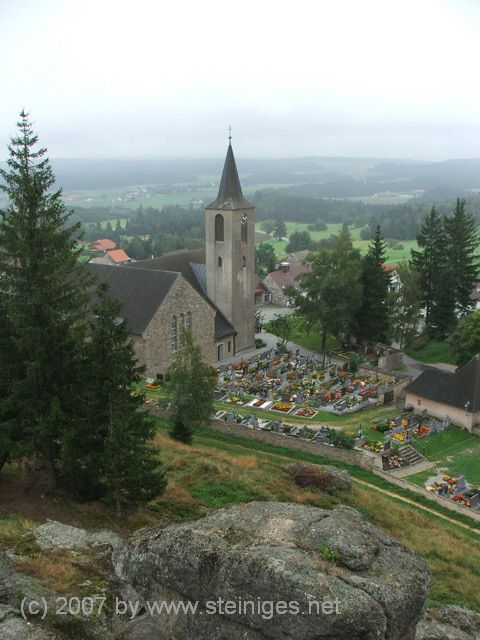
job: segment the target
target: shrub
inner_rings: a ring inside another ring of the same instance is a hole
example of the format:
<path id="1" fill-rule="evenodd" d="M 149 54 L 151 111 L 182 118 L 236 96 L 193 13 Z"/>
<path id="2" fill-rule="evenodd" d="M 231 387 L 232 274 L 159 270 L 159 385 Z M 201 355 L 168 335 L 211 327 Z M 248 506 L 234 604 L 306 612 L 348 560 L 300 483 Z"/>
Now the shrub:
<path id="1" fill-rule="evenodd" d="M 290 466 L 290 472 L 296 484 L 303 488 L 317 488 L 325 491 L 332 487 L 332 477 L 324 471 L 312 465 L 298 463 Z"/>

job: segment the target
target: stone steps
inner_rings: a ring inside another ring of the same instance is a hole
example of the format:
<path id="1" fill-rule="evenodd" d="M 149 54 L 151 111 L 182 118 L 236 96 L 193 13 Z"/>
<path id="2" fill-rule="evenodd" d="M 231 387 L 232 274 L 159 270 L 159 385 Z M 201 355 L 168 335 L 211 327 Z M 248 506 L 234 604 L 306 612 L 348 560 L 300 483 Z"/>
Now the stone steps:
<path id="1" fill-rule="evenodd" d="M 399 449 L 399 456 L 409 464 L 407 465 L 412 465 L 417 464 L 424 461 L 425 459 L 413 446 L 409 445 L 405 445 Z"/>

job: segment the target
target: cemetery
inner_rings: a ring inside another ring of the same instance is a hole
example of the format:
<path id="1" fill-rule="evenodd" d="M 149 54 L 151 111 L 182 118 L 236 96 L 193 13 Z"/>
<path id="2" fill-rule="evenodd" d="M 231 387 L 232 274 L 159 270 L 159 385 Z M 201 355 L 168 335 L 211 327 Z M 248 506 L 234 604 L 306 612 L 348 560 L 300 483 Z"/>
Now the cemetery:
<path id="1" fill-rule="evenodd" d="M 310 356 L 290 352 L 280 353 L 271 350 L 264 353 L 218 369 L 218 384 L 215 394 L 215 399 L 235 406 L 246 406 L 270 411 L 275 414 L 292 415 L 313 421 L 320 410 L 339 415 L 349 414 L 382 402 L 387 392 L 393 392 L 401 382 L 400 378 L 392 374 L 367 366 L 360 366 L 357 372 L 348 371 L 348 365 L 329 364 L 325 369 L 318 360 L 318 355 L 314 353 Z"/>

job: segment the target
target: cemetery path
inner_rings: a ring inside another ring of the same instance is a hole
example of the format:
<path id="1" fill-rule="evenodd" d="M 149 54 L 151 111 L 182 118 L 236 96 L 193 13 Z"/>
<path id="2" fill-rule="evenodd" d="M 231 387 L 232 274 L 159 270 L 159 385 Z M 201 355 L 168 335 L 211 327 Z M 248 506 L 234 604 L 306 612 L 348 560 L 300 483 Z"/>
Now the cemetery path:
<path id="1" fill-rule="evenodd" d="M 466 524 L 452 517 L 450 517 L 432 508 L 430 508 L 415 501 L 400 495 L 397 493 L 379 487 L 366 481 L 353 477 L 352 481 L 388 496 L 405 503 L 432 514 L 459 527 L 466 529 L 480 536 L 480 531 L 474 527 Z M 412 486 L 410 490 L 414 490 L 417 488 Z M 474 518 L 474 513 L 468 515 Z M 446 503 L 445 507 L 450 508 Z"/>
<path id="2" fill-rule="evenodd" d="M 411 465 L 399 469 L 389 470 L 389 475 L 402 478 L 407 477 L 426 470 L 434 468 L 436 465 L 436 463 L 426 460 L 413 465 Z"/>

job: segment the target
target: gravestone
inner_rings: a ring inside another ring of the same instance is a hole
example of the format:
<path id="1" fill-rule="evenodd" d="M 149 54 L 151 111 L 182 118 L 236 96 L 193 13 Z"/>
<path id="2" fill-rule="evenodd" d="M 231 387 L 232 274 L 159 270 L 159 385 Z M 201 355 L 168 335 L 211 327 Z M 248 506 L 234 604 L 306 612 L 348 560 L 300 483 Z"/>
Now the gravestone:
<path id="1" fill-rule="evenodd" d="M 467 489 L 466 483 L 465 481 L 465 477 L 462 473 L 462 475 L 458 476 L 456 487 L 457 493 L 464 493 Z"/>

